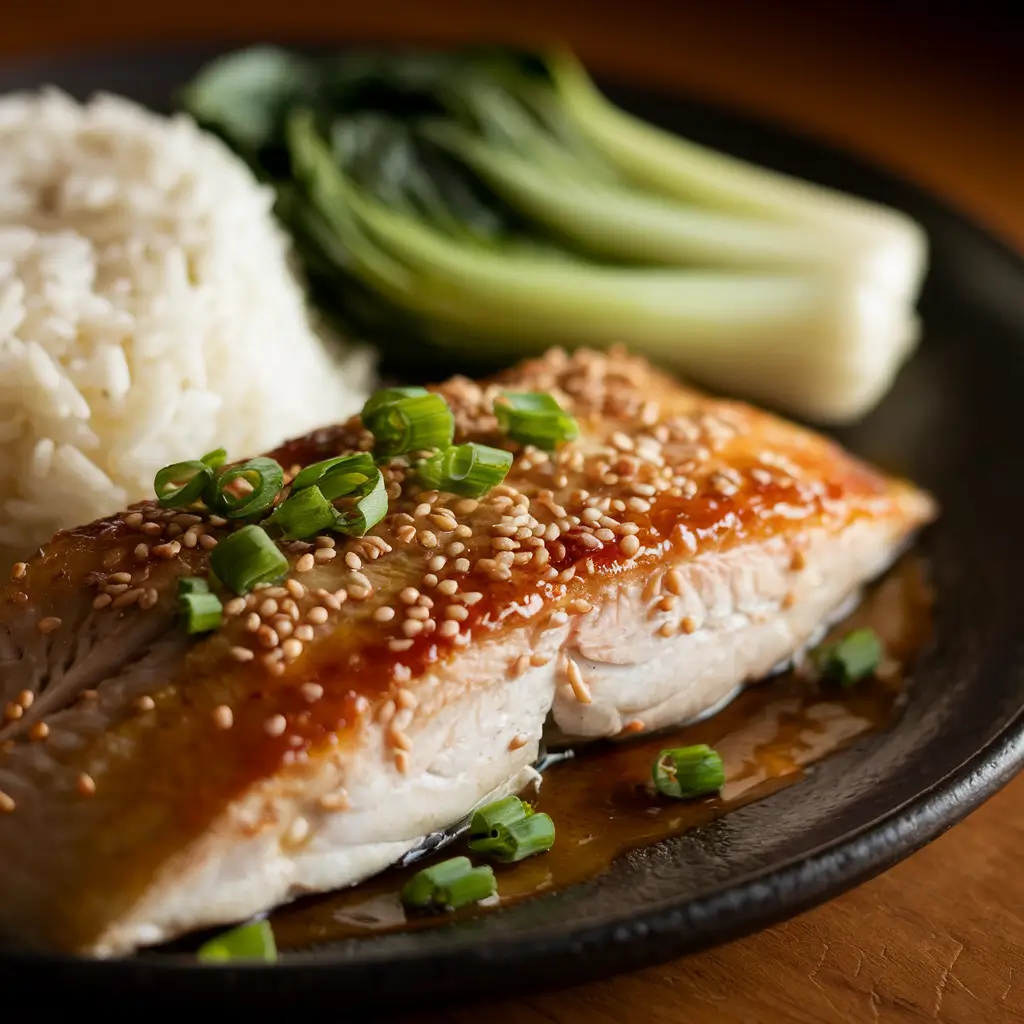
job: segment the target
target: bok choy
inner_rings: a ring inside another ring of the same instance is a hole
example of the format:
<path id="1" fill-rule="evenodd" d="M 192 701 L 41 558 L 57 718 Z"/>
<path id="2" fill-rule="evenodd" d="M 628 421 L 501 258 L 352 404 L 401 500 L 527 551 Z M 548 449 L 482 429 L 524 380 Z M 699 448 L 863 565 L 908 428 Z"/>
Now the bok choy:
<path id="1" fill-rule="evenodd" d="M 218 133 L 277 191 L 277 210 L 304 258 L 315 299 L 345 327 L 380 344 L 392 366 L 438 368 L 445 360 L 464 372 L 490 368 L 551 346 L 628 344 L 659 363 L 710 385 L 828 423 L 852 420 L 878 402 L 917 340 L 914 308 L 925 269 L 927 244 L 917 224 L 895 211 L 764 169 L 667 133 L 612 105 L 569 54 L 534 55 L 496 48 L 440 53 L 361 52 L 314 61 L 273 48 L 255 48 L 215 60 L 185 89 L 183 103 L 198 121 Z"/>

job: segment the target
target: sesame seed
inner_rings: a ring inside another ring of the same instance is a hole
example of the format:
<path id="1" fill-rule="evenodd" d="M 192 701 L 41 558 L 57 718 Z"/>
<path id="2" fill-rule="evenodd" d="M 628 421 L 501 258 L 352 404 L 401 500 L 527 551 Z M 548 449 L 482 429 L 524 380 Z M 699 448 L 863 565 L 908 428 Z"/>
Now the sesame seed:
<path id="1" fill-rule="evenodd" d="M 149 696 L 144 695 L 139 697 L 135 702 L 135 706 L 137 710 L 144 713 L 154 710 L 156 706 L 155 701 Z"/>
<path id="2" fill-rule="evenodd" d="M 419 518 L 425 517 L 431 513 L 432 507 L 430 503 L 426 502 L 422 502 L 416 506 L 413 513 L 414 517 Z"/>
<path id="3" fill-rule="evenodd" d="M 110 605 L 113 599 L 111 595 L 107 594 L 99 594 L 93 601 L 93 608 L 98 610 Z"/>
<path id="4" fill-rule="evenodd" d="M 690 616 L 684 616 L 680 621 L 680 627 L 684 633 L 691 634 L 695 632 L 697 628 L 697 625 L 694 619 Z"/>
<path id="5" fill-rule="evenodd" d="M 83 773 L 79 775 L 77 782 L 77 790 L 83 796 L 90 796 L 96 793 L 96 784 L 93 778 L 88 773 Z"/>
<path id="6" fill-rule="evenodd" d="M 134 512 L 124 516 L 124 521 L 129 527 L 136 528 L 140 527 L 143 522 L 143 515 L 139 512 Z"/>
<path id="7" fill-rule="evenodd" d="M 403 543 L 410 544 L 416 539 L 417 532 L 414 526 L 410 525 L 404 525 L 399 527 L 396 533 L 397 538 Z"/>
<path id="8" fill-rule="evenodd" d="M 524 734 L 516 734 L 509 743 L 508 748 L 511 752 L 523 748 L 528 742 L 528 737 Z"/>
<path id="9" fill-rule="evenodd" d="M 623 725 L 621 732 L 625 734 L 632 734 L 644 731 L 646 727 L 642 721 L 638 719 L 633 719 Z"/>
<path id="10" fill-rule="evenodd" d="M 455 560 L 453 564 L 453 570 L 456 572 L 465 573 L 470 571 L 471 565 L 470 561 L 467 558 L 461 557 Z"/>
<path id="11" fill-rule="evenodd" d="M 457 515 L 469 515 L 478 509 L 479 503 L 476 499 L 462 499 L 455 503 L 454 510 Z"/>
<path id="12" fill-rule="evenodd" d="M 578 614 L 586 614 L 592 610 L 592 605 L 588 600 L 581 598 L 576 598 L 571 604 L 572 610 Z"/>
<path id="13" fill-rule="evenodd" d="M 437 584 L 437 588 L 439 592 L 448 596 L 454 595 L 458 589 L 458 583 L 453 579 L 446 579 Z"/>
<path id="14" fill-rule="evenodd" d="M 640 543 L 638 539 L 635 535 L 625 535 L 620 542 L 620 547 L 624 555 L 629 558 L 634 557 L 638 552 L 640 548 Z"/>
<path id="15" fill-rule="evenodd" d="M 683 594 L 685 585 L 683 577 L 679 570 L 675 569 L 671 569 L 664 575 L 665 585 L 670 593 L 679 596 Z"/>
<path id="16" fill-rule="evenodd" d="M 420 596 L 419 591 L 413 587 L 406 587 L 400 592 L 399 597 L 400 600 L 405 603 L 411 605 L 416 603 Z"/>
<path id="17" fill-rule="evenodd" d="M 379 622 L 388 622 L 395 618 L 395 609 L 389 606 L 383 606 L 375 610 L 373 614 L 374 619 Z"/>
<path id="18" fill-rule="evenodd" d="M 283 715 L 277 714 L 267 720 L 264 724 L 264 728 L 267 734 L 274 737 L 281 736 L 284 732 L 287 726 L 287 721 Z"/>
<path id="19" fill-rule="evenodd" d="M 281 648 L 287 660 L 294 660 L 302 654 L 303 648 L 302 642 L 294 637 L 290 637 L 281 643 Z"/>
<path id="20" fill-rule="evenodd" d="M 271 627 L 264 624 L 259 627 L 256 635 L 261 645 L 266 648 L 276 648 L 279 644 L 279 634 Z"/>
<path id="21" fill-rule="evenodd" d="M 306 588 L 302 583 L 290 577 L 285 583 L 285 587 L 293 599 L 302 599 L 306 594 Z"/>
<path id="22" fill-rule="evenodd" d="M 338 611 L 344 602 L 348 597 L 347 591 L 341 590 L 336 593 L 332 593 L 321 590 L 316 595 L 326 609 L 334 611 Z M 315 618 L 310 620 L 315 624 L 321 624 Z"/>
<path id="23" fill-rule="evenodd" d="M 394 757 L 396 767 L 400 773 L 407 774 L 409 767 L 409 756 L 407 752 L 403 750 L 396 750 Z"/>
<path id="24" fill-rule="evenodd" d="M 315 560 L 313 555 L 309 553 L 306 553 L 299 558 L 296 563 L 295 568 L 297 572 L 307 572 L 313 568 Z"/>
<path id="25" fill-rule="evenodd" d="M 362 572 L 354 571 L 351 575 L 351 581 L 357 587 L 372 591 L 372 586 L 369 579 Z"/>
<path id="26" fill-rule="evenodd" d="M 458 525 L 455 531 L 455 536 L 464 539 L 472 537 L 473 533 L 472 529 L 465 525 Z"/>
<path id="27" fill-rule="evenodd" d="M 114 596 L 123 593 L 129 589 L 127 584 L 121 583 L 116 584 L 107 584 L 103 586 L 104 592 L 112 596 Z"/>
<path id="28" fill-rule="evenodd" d="M 434 548 L 438 546 L 439 542 L 437 536 L 432 531 L 426 530 L 422 530 L 417 534 L 417 539 L 420 546 L 426 548 Z"/>
<path id="29" fill-rule="evenodd" d="M 661 625 L 657 631 L 658 635 L 664 638 L 668 638 L 675 635 L 676 629 L 675 625 L 671 622 L 666 622 Z"/>
<path id="30" fill-rule="evenodd" d="M 161 559 L 168 560 L 177 556 L 181 550 L 181 544 L 177 540 L 173 540 L 166 543 L 157 545 L 151 548 L 151 553 L 155 556 Z"/>
<path id="31" fill-rule="evenodd" d="M 454 557 L 462 554 L 466 549 L 465 544 L 460 541 L 453 541 L 447 546 L 446 551 L 448 555 Z"/>
<path id="32" fill-rule="evenodd" d="M 43 634 L 48 634 L 53 632 L 62 626 L 62 619 L 52 616 L 47 616 L 38 621 L 37 627 L 38 631 Z"/>
<path id="33" fill-rule="evenodd" d="M 406 611 L 407 618 L 425 621 L 431 617 L 429 609 L 418 605 L 408 608 Z"/>
<path id="34" fill-rule="evenodd" d="M 213 711 L 213 720 L 217 729 L 225 731 L 231 729 L 234 723 L 233 712 L 229 706 L 223 704 L 216 707 Z"/>
<path id="35" fill-rule="evenodd" d="M 561 582 L 566 583 L 572 580 L 576 574 L 576 566 L 571 566 L 559 573 L 559 578 Z"/>
<path id="36" fill-rule="evenodd" d="M 800 571 L 807 567 L 807 559 L 804 551 L 798 549 L 793 553 L 791 561 L 791 570 L 796 571 Z"/>
<path id="37" fill-rule="evenodd" d="M 568 621 L 568 617 L 567 613 L 561 610 L 557 610 L 551 614 L 549 620 L 551 625 L 556 626 L 560 626 L 566 624 Z"/>
<path id="38" fill-rule="evenodd" d="M 588 507 L 582 513 L 581 518 L 583 522 L 590 523 L 596 523 L 601 517 L 602 513 L 598 508 Z"/>
<path id="39" fill-rule="evenodd" d="M 10 702 L 6 705 L 5 712 L 5 718 L 11 721 L 16 721 L 21 719 L 24 714 L 24 710 L 18 703 Z"/>
<path id="40" fill-rule="evenodd" d="M 585 681 L 579 668 L 575 661 L 571 659 L 566 659 L 566 675 L 569 683 L 574 695 L 579 702 L 585 704 L 590 704 L 592 701 L 592 697 L 589 687 Z"/>
<path id="41" fill-rule="evenodd" d="M 141 525 L 140 530 L 142 532 L 148 536 L 157 537 L 161 535 L 163 528 L 161 524 L 157 522 L 146 522 Z"/>
<path id="42" fill-rule="evenodd" d="M 16 804 L 13 798 L 8 794 L 2 790 L 0 790 L 0 812 L 7 813 L 12 813 L 16 808 Z"/>
<path id="43" fill-rule="evenodd" d="M 347 551 L 344 556 L 344 560 L 347 567 L 353 570 L 360 570 L 362 567 L 362 561 L 358 555 L 353 551 Z"/>
<path id="44" fill-rule="evenodd" d="M 464 621 L 468 619 L 469 613 L 467 609 L 459 605 L 451 605 L 445 609 L 445 618 L 460 621 Z"/>
<path id="45" fill-rule="evenodd" d="M 327 811 L 339 811 L 351 808 L 351 801 L 346 791 L 343 789 L 335 793 L 322 795 L 318 802 L 320 807 Z"/>
<path id="46" fill-rule="evenodd" d="M 315 562 L 322 564 L 331 561 L 336 557 L 337 553 L 333 548 L 318 548 L 313 557 Z"/>
<path id="47" fill-rule="evenodd" d="M 395 701 L 389 699 L 379 708 L 377 716 L 379 722 L 383 725 L 389 724 L 396 714 L 397 708 Z"/>
<path id="48" fill-rule="evenodd" d="M 138 602 L 141 608 L 145 609 L 149 609 L 155 606 L 159 599 L 159 593 L 155 588 L 150 587 L 145 589 Z"/>
<path id="49" fill-rule="evenodd" d="M 323 686 L 314 682 L 304 682 L 299 688 L 301 694 L 304 700 L 310 703 L 314 703 L 322 698 L 324 691 Z"/>
<path id="50" fill-rule="evenodd" d="M 550 657 L 538 652 L 536 652 L 530 656 L 530 664 L 534 667 L 542 667 L 550 661 Z"/>
<path id="51" fill-rule="evenodd" d="M 309 621 L 315 625 L 320 625 L 326 622 L 328 618 L 328 614 L 327 609 L 321 606 L 315 606 L 308 611 L 306 616 Z"/>
<path id="52" fill-rule="evenodd" d="M 415 619 L 406 619 L 402 624 L 402 630 L 405 636 L 409 638 L 415 637 L 422 632 L 424 627 L 423 622 Z"/>
<path id="53" fill-rule="evenodd" d="M 405 639 L 393 638 L 388 641 L 388 649 L 394 652 L 403 652 L 409 650 L 413 645 L 413 639 Z"/>
<path id="54" fill-rule="evenodd" d="M 217 546 L 218 542 L 217 538 L 209 534 L 201 534 L 198 539 L 199 546 L 206 550 L 210 550 Z"/>
<path id="55" fill-rule="evenodd" d="M 278 602 L 272 598 L 268 598 L 262 602 L 259 609 L 259 613 L 263 618 L 268 619 L 277 613 L 279 609 Z"/>
<path id="56" fill-rule="evenodd" d="M 438 631 L 439 635 L 446 638 L 451 638 L 459 634 L 459 623 L 453 620 L 447 620 L 442 623 Z"/>
<path id="57" fill-rule="evenodd" d="M 413 745 L 411 739 L 403 731 L 392 726 L 389 732 L 389 737 L 393 746 L 406 751 L 411 750 Z"/>
<path id="58" fill-rule="evenodd" d="M 17 581 L 22 580 L 27 575 L 28 567 L 27 563 L 23 562 L 16 562 L 12 569 L 11 576 L 12 580 Z"/>
<path id="59" fill-rule="evenodd" d="M 334 549 L 336 546 L 336 541 L 332 537 L 324 535 L 320 535 L 315 538 L 315 546 L 320 549 Z"/>
<path id="60" fill-rule="evenodd" d="M 293 636 L 297 639 L 306 642 L 313 640 L 315 634 L 312 626 L 304 623 L 294 628 Z"/>
<path id="61" fill-rule="evenodd" d="M 50 733 L 50 726 L 45 722 L 41 721 L 34 724 L 30 730 L 29 735 L 30 739 L 34 741 L 40 741 L 46 739 Z"/>
<path id="62" fill-rule="evenodd" d="M 470 606 L 474 605 L 484 598 L 482 592 L 475 592 L 471 591 L 459 595 L 459 599 L 462 603 Z"/>

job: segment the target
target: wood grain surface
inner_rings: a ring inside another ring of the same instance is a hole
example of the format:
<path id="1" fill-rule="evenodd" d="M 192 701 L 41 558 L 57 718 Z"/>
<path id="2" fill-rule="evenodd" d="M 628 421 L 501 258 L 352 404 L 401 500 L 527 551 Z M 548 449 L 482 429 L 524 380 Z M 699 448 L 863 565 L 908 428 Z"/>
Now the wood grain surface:
<path id="1" fill-rule="evenodd" d="M 870 156 L 937 192 L 1024 248 L 1024 76 L 1020 62 L 1022 31 L 994 6 L 835 2 L 691 3 L 653 0 L 475 3 L 468 0 L 375 0 L 367 4 L 306 0 L 259 0 L 219 4 L 213 0 L 173 0 L 163 3 L 11 1 L 3 5 L 0 60 L 63 50 L 194 39 L 235 41 L 412 38 L 435 40 L 486 38 L 503 41 L 564 40 L 596 68 L 701 94 L 775 118 Z M 1024 779 L 1019 779 L 947 835 L 881 877 L 801 917 L 725 947 L 642 972 L 573 990 L 418 1018 L 418 1022 L 513 1024 L 682 1024 L 752 1024 L 943 1021 L 952 1024 L 990 1024 L 1024 1019 L 1024 873 L 1018 871 L 1018 851 L 1024 848 Z"/>

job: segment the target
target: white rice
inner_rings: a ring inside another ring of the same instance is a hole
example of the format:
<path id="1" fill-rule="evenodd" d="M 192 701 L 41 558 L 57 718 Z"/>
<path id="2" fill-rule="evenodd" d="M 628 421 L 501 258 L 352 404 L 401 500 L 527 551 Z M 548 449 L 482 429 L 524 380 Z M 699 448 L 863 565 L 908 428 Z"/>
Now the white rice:
<path id="1" fill-rule="evenodd" d="M 84 106 L 54 90 L 0 97 L 0 558 L 17 556 L 48 539 L 57 529 L 89 521 L 150 493 L 158 468 L 224 446 L 232 458 L 249 455 L 357 410 L 364 398 L 373 368 L 367 352 L 326 343 L 307 313 L 302 291 L 291 269 L 288 243 L 270 214 L 273 196 L 223 144 L 183 116 L 166 119 L 118 97 L 99 96 Z"/>

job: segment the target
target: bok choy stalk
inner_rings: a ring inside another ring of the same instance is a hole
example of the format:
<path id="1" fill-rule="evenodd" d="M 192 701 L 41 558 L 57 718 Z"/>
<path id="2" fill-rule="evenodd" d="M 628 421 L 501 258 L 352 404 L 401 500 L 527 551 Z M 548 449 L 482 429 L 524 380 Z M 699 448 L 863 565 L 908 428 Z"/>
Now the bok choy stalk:
<path id="1" fill-rule="evenodd" d="M 271 49 L 255 49 L 215 61 L 188 87 L 183 100 L 199 121 L 219 132 L 278 192 L 277 211 L 296 239 L 318 301 L 346 327 L 377 340 L 397 366 L 428 365 L 435 374 L 445 355 L 459 370 L 486 369 L 555 344 L 604 346 L 625 342 L 658 362 L 717 387 L 828 423 L 854 419 L 879 400 L 917 338 L 913 310 L 927 258 L 923 235 L 915 224 L 894 211 L 761 169 L 670 135 L 619 110 L 601 95 L 569 54 L 540 58 L 498 49 L 435 54 L 366 53 L 315 62 Z"/>

